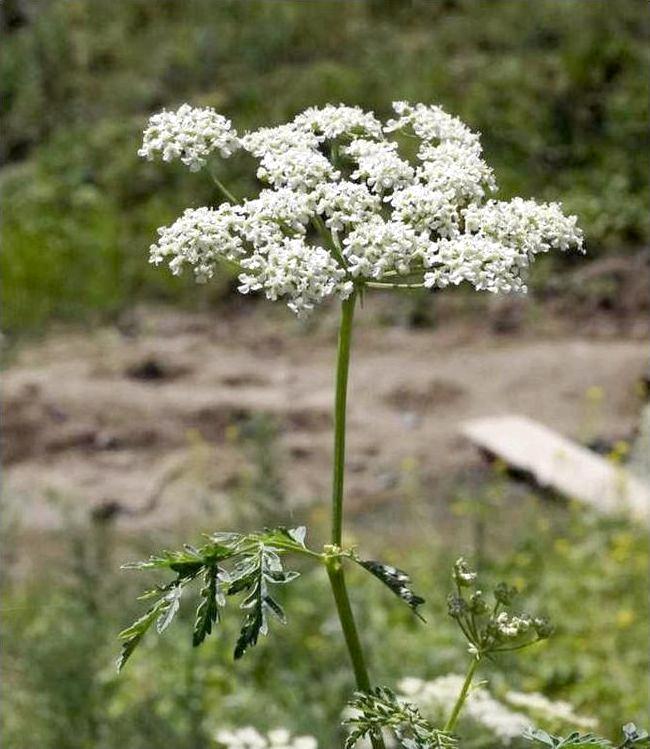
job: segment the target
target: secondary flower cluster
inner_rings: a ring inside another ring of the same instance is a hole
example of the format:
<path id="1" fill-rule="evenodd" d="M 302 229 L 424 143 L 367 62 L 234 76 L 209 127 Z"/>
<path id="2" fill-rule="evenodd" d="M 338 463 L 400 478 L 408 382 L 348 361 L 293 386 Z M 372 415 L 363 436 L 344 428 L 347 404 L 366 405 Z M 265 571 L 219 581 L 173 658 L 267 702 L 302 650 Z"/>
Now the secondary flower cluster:
<path id="1" fill-rule="evenodd" d="M 516 614 L 509 610 L 513 600 L 517 594 L 516 589 L 504 583 L 497 585 L 493 592 L 493 602 L 488 602 L 480 589 L 476 588 L 477 575 L 461 556 L 455 563 L 452 575 L 456 590 L 448 596 L 448 613 L 457 623 L 470 644 L 470 652 L 477 657 L 492 653 L 514 650 L 522 648 L 549 637 L 554 629 L 544 617 L 534 617 L 526 613 Z"/>
<path id="2" fill-rule="evenodd" d="M 518 739 L 533 720 L 542 721 L 547 728 L 558 729 L 573 727 L 590 729 L 598 726 L 595 719 L 576 713 L 572 705 L 564 701 L 553 701 L 538 693 L 524 693 L 510 690 L 499 699 L 492 694 L 485 685 L 474 685 L 469 693 L 463 709 L 464 718 L 470 722 L 486 729 L 503 743 L 507 745 Z M 444 719 L 453 707 L 464 680 L 463 675 L 447 674 L 428 681 L 413 677 L 403 678 L 398 685 L 401 698 L 415 703 L 428 719 L 440 721 Z"/>
<path id="3" fill-rule="evenodd" d="M 224 749 L 317 749 L 317 740 L 311 736 L 302 736 L 292 737 L 289 731 L 283 728 L 272 730 L 264 735 L 252 726 L 233 730 L 222 730 L 217 733 L 216 738 L 218 746 Z"/>
<path id="4" fill-rule="evenodd" d="M 484 686 L 473 686 L 464 705 L 464 715 L 466 719 L 488 731 L 506 745 L 517 739 L 530 724 L 530 718 L 522 713 L 510 709 L 492 696 Z M 417 704 L 426 715 L 438 720 L 444 720 L 453 707 L 463 684 L 464 677 L 456 674 L 448 674 L 429 681 L 411 677 L 403 679 L 398 686 L 404 698 Z"/>
<path id="5" fill-rule="evenodd" d="M 345 105 L 308 108 L 290 122 L 238 135 L 228 120 L 210 108 L 196 109 L 185 104 L 177 111 L 153 115 L 145 132 L 140 155 L 147 158 L 178 159 L 195 171 L 206 165 L 215 153 L 225 158 L 242 149 L 258 160 L 257 178 L 266 185 L 255 198 L 188 210 L 173 225 L 159 229 L 159 239 L 151 248 L 152 263 L 168 262 L 173 274 L 190 265 L 201 282 L 212 277 L 223 260 L 239 272 L 240 292 L 261 291 L 270 299 L 286 298 L 290 308 L 301 316 L 328 297 L 347 298 L 357 286 L 402 283 L 437 288 L 468 282 L 477 289 L 494 292 L 525 291 L 523 273 L 535 255 L 552 250 L 582 249 L 582 235 L 573 216 L 565 216 L 558 203 L 542 204 L 519 198 L 505 202 L 488 199 L 496 187 L 493 172 L 483 159 L 479 135 L 437 106 L 394 102 L 395 117 L 383 124 L 373 113 Z"/>

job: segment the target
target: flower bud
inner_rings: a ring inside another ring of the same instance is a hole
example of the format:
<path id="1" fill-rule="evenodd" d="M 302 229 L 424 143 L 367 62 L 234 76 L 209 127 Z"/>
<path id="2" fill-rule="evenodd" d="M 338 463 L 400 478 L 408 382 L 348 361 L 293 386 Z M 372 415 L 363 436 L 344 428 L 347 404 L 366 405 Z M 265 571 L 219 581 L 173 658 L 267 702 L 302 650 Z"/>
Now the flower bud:
<path id="1" fill-rule="evenodd" d="M 485 600 L 484 600 L 482 591 L 478 590 L 471 595 L 469 604 L 471 612 L 475 615 L 483 615 L 487 613 L 489 609 L 489 606 Z"/>
<path id="2" fill-rule="evenodd" d="M 461 587 L 469 587 L 473 585 L 477 577 L 477 573 L 471 569 L 463 557 L 461 557 L 454 563 L 453 574 L 453 578 L 457 585 Z"/>
<path id="3" fill-rule="evenodd" d="M 518 593 L 517 589 L 502 582 L 497 585 L 494 592 L 494 596 L 497 601 L 505 606 L 509 606 L 514 598 Z"/>
<path id="4" fill-rule="evenodd" d="M 547 618 L 543 617 L 538 617 L 533 620 L 533 626 L 539 640 L 547 639 L 553 634 L 554 630 L 554 626 Z"/>
<path id="5" fill-rule="evenodd" d="M 455 594 L 449 594 L 447 599 L 448 613 L 452 618 L 458 619 L 467 614 L 468 610 L 467 602 L 461 597 Z"/>

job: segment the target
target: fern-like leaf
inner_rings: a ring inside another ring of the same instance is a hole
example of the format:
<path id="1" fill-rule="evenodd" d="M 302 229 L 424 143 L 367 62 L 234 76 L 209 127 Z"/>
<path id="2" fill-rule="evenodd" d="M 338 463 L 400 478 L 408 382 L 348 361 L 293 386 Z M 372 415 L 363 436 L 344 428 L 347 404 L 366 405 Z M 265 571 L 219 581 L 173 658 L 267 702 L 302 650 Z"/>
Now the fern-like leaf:
<path id="1" fill-rule="evenodd" d="M 205 569 L 203 574 L 204 584 L 201 589 L 200 593 L 201 599 L 196 611 L 195 623 L 193 633 L 193 646 L 198 647 L 212 631 L 213 625 L 217 623 L 219 619 L 219 612 L 220 594 L 218 588 L 219 567 L 214 564 Z"/>
<path id="2" fill-rule="evenodd" d="M 401 700 L 388 687 L 378 687 L 367 693 L 356 693 L 348 705 L 357 713 L 345 722 L 351 729 L 345 744 L 345 749 L 353 749 L 361 739 L 380 735 L 385 731 L 390 731 L 404 749 L 456 749 L 458 745 L 454 736 L 446 732 L 437 729 L 421 715 L 416 706 Z"/>

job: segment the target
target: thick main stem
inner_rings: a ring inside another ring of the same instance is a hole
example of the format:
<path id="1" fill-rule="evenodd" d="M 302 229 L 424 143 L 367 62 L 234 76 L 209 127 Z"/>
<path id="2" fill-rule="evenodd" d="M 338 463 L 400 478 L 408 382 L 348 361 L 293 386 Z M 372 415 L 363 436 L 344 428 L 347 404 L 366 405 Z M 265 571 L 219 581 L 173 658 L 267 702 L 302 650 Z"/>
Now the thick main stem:
<path id="1" fill-rule="evenodd" d="M 338 341 L 336 381 L 332 498 L 332 515 L 331 542 L 333 546 L 340 547 L 342 540 L 344 477 L 345 467 L 345 452 L 347 393 L 352 327 L 356 297 L 354 292 L 348 299 L 343 301 Z M 327 560 L 327 569 L 344 637 L 354 671 L 357 688 L 363 692 L 368 692 L 371 686 L 360 640 L 348 594 L 341 559 L 335 556 Z M 373 749 L 386 749 L 380 733 L 371 736 Z"/>
<path id="2" fill-rule="evenodd" d="M 347 394 L 352 328 L 356 296 L 354 292 L 349 298 L 343 301 L 338 340 L 334 423 L 334 445 L 333 468 L 331 544 L 341 546 L 342 535 L 345 458 Z"/>
<path id="3" fill-rule="evenodd" d="M 340 560 L 334 559 L 327 563 L 327 569 L 343 633 L 353 668 L 357 687 L 361 692 L 368 692 L 370 688 L 370 681 L 365 661 L 348 594 L 343 571 Z"/>
<path id="4" fill-rule="evenodd" d="M 469 668 L 464 682 L 451 714 L 444 728 L 445 731 L 452 732 L 454 729 L 459 716 L 468 694 L 476 670 L 479 664 L 479 658 L 473 658 Z"/>

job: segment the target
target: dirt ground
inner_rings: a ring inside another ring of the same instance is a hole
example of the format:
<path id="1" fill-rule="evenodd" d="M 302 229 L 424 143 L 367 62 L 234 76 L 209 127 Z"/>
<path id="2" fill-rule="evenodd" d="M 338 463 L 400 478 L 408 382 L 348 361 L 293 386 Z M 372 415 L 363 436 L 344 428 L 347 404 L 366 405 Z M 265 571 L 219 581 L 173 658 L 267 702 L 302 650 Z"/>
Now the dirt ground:
<path id="1" fill-rule="evenodd" d="M 47 529 L 65 522 L 66 506 L 121 508 L 132 523 L 164 528 L 223 502 L 242 469 L 241 448 L 236 441 L 237 423 L 260 412 L 275 417 L 280 427 L 279 451 L 288 491 L 297 504 L 311 502 L 328 494 L 335 325 L 333 317 L 307 328 L 259 307 L 253 315 L 226 317 L 159 311 L 138 312 L 131 324 L 84 333 L 53 334 L 45 340 L 22 347 L 4 374 L 4 500 L 29 527 Z M 572 437 L 618 439 L 633 435 L 639 412 L 638 383 L 649 362 L 644 326 L 581 328 L 565 320 L 562 326 L 503 334 L 480 319 L 419 330 L 370 324 L 363 310 L 355 335 L 350 384 L 348 502 L 352 508 L 372 505 L 389 496 L 405 465 L 416 466 L 428 482 L 450 475 L 477 460 L 476 450 L 458 436 L 459 423 L 468 418 L 509 413 L 525 414 Z"/>

